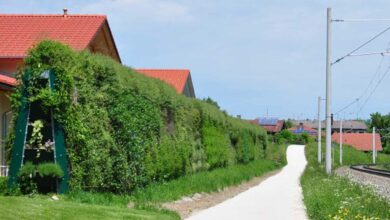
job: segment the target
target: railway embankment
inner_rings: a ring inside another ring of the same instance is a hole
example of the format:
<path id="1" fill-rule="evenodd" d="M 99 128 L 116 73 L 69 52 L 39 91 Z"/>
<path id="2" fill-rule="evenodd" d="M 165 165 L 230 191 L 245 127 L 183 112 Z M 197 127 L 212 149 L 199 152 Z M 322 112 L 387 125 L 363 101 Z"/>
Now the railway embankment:
<path id="1" fill-rule="evenodd" d="M 376 175 L 352 169 L 349 167 L 340 167 L 334 172 L 338 175 L 342 177 L 346 177 L 347 178 L 353 182 L 366 186 L 372 189 L 380 196 L 390 201 L 390 178 L 388 177 Z"/>

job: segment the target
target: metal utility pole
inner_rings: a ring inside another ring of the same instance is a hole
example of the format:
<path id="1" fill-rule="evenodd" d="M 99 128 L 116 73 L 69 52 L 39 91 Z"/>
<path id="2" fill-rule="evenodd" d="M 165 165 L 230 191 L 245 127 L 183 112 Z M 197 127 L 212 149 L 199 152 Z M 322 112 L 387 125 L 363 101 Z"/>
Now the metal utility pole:
<path id="1" fill-rule="evenodd" d="M 343 159 L 342 155 L 343 153 L 342 144 L 343 144 L 342 137 L 343 132 L 342 129 L 342 124 L 343 120 L 341 118 L 340 123 L 340 142 L 339 140 L 340 144 L 339 154 L 340 156 L 340 165 L 342 165 L 342 157 Z"/>
<path id="2" fill-rule="evenodd" d="M 321 96 L 319 96 L 318 99 L 318 113 L 317 117 L 318 123 L 317 131 L 318 135 L 317 139 L 318 141 L 318 152 L 317 150 L 318 156 L 318 163 L 320 163 L 320 165 L 322 161 L 321 142 L 321 111 Z"/>
<path id="3" fill-rule="evenodd" d="M 327 8 L 327 39 L 326 60 L 326 157 L 325 155 L 326 172 L 327 174 L 331 174 L 331 21 L 331 8 Z"/>
<path id="4" fill-rule="evenodd" d="M 373 158 L 373 164 L 376 164 L 376 138 L 375 131 L 375 127 L 373 127 L 373 148 L 372 152 Z"/>

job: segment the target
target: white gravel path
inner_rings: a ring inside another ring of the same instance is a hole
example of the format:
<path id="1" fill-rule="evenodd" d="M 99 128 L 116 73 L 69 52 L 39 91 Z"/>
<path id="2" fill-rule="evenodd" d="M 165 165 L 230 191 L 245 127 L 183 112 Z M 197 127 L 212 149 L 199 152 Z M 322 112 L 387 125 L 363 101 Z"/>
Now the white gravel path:
<path id="1" fill-rule="evenodd" d="M 288 164 L 276 175 L 269 178 L 258 185 L 234 197 L 208 209 L 196 213 L 188 219 L 193 220 L 221 219 L 228 220 L 226 219 L 238 220 L 236 219 L 249 220 L 253 219 L 260 220 L 303 220 L 308 219 L 302 199 L 302 192 L 299 179 L 304 170 L 307 163 L 304 152 L 304 145 L 290 145 L 287 150 L 287 156 Z"/>

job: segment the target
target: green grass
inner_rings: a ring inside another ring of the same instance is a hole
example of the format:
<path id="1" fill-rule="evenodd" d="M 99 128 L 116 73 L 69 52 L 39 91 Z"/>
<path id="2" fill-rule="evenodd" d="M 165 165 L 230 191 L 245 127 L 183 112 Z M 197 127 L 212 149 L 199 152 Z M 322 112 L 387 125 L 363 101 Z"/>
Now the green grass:
<path id="1" fill-rule="evenodd" d="M 138 204 L 151 203 L 157 203 L 177 200 L 184 196 L 192 195 L 198 192 L 207 192 L 205 193 L 213 192 L 228 186 L 236 185 L 249 180 L 256 176 L 260 176 L 281 166 L 270 160 L 256 160 L 244 165 L 235 165 L 225 168 L 220 168 L 206 172 L 199 172 L 192 175 L 188 175 L 166 183 L 153 184 L 143 189 L 136 191 L 132 197 Z"/>
<path id="2" fill-rule="evenodd" d="M 169 211 L 156 208 L 160 203 L 180 199 L 181 197 L 191 195 L 198 192 L 213 192 L 228 186 L 236 185 L 262 175 L 268 172 L 282 167 L 286 162 L 285 154 L 286 146 L 274 145 L 270 145 L 266 152 L 266 159 L 253 161 L 244 165 L 234 165 L 224 168 L 220 168 L 209 171 L 200 172 L 182 177 L 165 183 L 156 183 L 145 188 L 137 190 L 132 196 L 126 195 L 118 195 L 110 193 L 96 193 L 79 191 L 75 191 L 59 196 L 60 201 L 51 201 L 48 196 L 41 195 L 32 197 L 22 196 L 0 196 L 0 219 L 105 219 L 180 219 L 177 214 Z M 132 209 L 127 208 L 127 205 L 130 201 L 135 203 L 136 208 Z M 3 177 L 0 182 L 6 182 Z"/>
<path id="3" fill-rule="evenodd" d="M 319 165 L 317 161 L 317 146 L 315 142 L 306 146 L 306 156 L 308 160 L 308 165 L 301 179 L 301 183 L 303 191 L 305 205 L 310 219 L 371 219 L 375 218 L 384 219 L 390 219 L 390 203 L 383 199 L 378 197 L 372 190 L 351 182 L 347 179 L 332 175 L 329 176 L 325 174 L 323 165 Z M 361 152 L 349 147 L 343 147 L 343 165 L 366 163 L 371 163 L 371 155 Z M 390 162 L 389 155 L 378 154 L 377 162 Z M 338 162 L 338 148 L 335 152 L 335 168 L 341 166 Z"/>
<path id="4" fill-rule="evenodd" d="M 125 207 L 109 206 L 86 204 L 76 202 L 62 201 L 53 201 L 48 198 L 50 197 L 39 196 L 31 198 L 22 196 L 15 197 L 11 196 L 6 197 L 0 196 L 0 219 L 13 219 L 17 220 L 22 219 L 38 219 L 42 220 L 49 219 L 76 219 L 80 220 L 87 219 L 154 219 L 158 220 L 179 219 L 177 214 L 170 212 L 158 210 L 146 210 L 130 209 Z"/>

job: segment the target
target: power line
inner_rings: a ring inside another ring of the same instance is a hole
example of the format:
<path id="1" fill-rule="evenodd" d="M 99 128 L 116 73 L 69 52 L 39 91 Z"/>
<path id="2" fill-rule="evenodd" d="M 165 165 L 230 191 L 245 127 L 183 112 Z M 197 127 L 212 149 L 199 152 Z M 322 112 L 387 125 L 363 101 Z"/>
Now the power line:
<path id="1" fill-rule="evenodd" d="M 359 98 L 356 99 L 341 109 L 334 114 L 336 115 L 346 109 L 354 104 L 359 101 Z"/>
<path id="2" fill-rule="evenodd" d="M 390 21 L 390 19 L 383 19 L 373 18 L 371 19 L 335 19 L 331 21 L 334 22 L 364 22 L 379 21 Z"/>
<path id="3" fill-rule="evenodd" d="M 390 64 L 387 68 L 387 69 L 383 75 L 379 80 L 374 88 L 366 99 L 362 106 L 360 108 L 358 112 L 362 112 L 361 111 L 364 107 L 373 94 L 379 86 L 380 84 L 383 80 L 390 70 Z"/>
<path id="4" fill-rule="evenodd" d="M 339 62 L 352 54 L 368 44 L 383 34 L 389 30 L 390 30 L 390 26 L 388 27 L 374 36 L 374 37 L 371 38 L 367 41 L 355 49 L 338 59 L 332 63 L 330 64 L 333 65 Z"/>
<path id="5" fill-rule="evenodd" d="M 370 80 L 370 81 L 368 85 L 360 96 L 349 104 L 344 107 L 335 113 L 336 114 L 337 114 L 348 108 L 354 104 L 356 103 L 359 104 L 359 102 L 364 96 L 368 91 L 374 81 L 374 80 L 378 74 L 379 74 L 383 64 L 384 58 L 383 53 L 380 61 L 373 75 Z M 390 46 L 390 40 L 387 44 L 386 51 L 388 51 Z M 358 106 L 358 109 L 357 114 L 361 113 L 360 112 L 361 106 Z"/>

